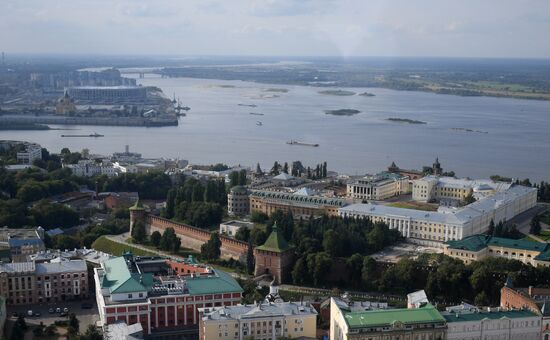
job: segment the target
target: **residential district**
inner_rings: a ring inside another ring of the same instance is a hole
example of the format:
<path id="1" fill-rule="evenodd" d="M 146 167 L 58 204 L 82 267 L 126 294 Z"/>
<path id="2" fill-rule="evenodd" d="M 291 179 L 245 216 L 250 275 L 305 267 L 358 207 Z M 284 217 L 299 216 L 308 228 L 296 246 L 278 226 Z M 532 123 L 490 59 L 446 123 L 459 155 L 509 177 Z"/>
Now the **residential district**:
<path id="1" fill-rule="evenodd" d="M 550 216 L 547 203 L 550 195 L 548 184 L 495 176 L 488 179 L 457 178 L 452 171 L 445 172 L 439 160 L 420 170 L 401 169 L 395 162 L 375 175 L 351 176 L 328 171 L 326 162 L 306 167 L 299 161 L 281 164 L 276 161 L 272 168 L 193 164 L 181 159 L 146 159 L 128 147 L 110 156 L 95 155 L 89 150 L 74 152 L 64 148 L 58 155 L 30 141 L 0 141 L 0 195 L 0 326 L 6 338 L 135 339 L 388 339 L 396 340 L 479 339 L 550 339 Z M 78 96 L 95 96 L 84 88 L 73 93 Z"/>

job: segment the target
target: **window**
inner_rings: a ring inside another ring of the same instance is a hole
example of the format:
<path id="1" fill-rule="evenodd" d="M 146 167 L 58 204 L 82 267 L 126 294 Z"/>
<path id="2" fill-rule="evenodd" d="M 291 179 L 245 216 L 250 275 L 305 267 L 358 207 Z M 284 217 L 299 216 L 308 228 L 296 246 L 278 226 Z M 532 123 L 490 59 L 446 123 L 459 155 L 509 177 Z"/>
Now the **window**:
<path id="1" fill-rule="evenodd" d="M 131 299 L 132 298 L 132 294 L 128 294 L 128 298 Z"/>

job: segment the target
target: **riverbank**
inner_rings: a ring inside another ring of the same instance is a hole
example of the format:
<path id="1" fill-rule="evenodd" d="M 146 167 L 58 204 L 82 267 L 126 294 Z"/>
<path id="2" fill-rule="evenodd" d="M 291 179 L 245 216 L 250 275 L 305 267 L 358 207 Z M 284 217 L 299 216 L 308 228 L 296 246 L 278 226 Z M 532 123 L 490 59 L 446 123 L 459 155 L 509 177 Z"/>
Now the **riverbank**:
<path id="1" fill-rule="evenodd" d="M 28 126 L 45 124 L 50 125 L 87 125 L 110 126 L 148 127 L 178 126 L 178 122 L 177 118 L 155 118 L 133 117 L 74 117 L 45 115 L 41 116 L 21 115 L 5 115 L 0 117 L 0 125 L 8 127 L 11 126 Z M 35 130 L 48 130 L 46 129 L 32 129 Z M 6 128 L 5 130 L 18 130 Z"/>

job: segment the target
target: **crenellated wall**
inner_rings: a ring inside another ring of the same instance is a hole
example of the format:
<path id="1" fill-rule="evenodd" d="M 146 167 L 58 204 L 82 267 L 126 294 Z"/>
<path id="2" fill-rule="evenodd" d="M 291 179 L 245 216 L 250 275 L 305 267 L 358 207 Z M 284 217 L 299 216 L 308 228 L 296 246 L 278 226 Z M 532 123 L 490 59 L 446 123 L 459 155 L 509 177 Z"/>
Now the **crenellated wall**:
<path id="1" fill-rule="evenodd" d="M 208 241 L 212 232 L 195 227 L 149 214 L 145 217 L 146 231 L 148 235 L 155 231 L 162 233 L 168 228 L 173 228 L 181 240 L 181 247 L 190 248 L 199 252 L 201 245 Z M 221 256 L 225 258 L 235 258 L 245 262 L 248 246 L 247 242 L 236 240 L 223 235 L 219 235 L 222 244 L 221 247 Z"/>

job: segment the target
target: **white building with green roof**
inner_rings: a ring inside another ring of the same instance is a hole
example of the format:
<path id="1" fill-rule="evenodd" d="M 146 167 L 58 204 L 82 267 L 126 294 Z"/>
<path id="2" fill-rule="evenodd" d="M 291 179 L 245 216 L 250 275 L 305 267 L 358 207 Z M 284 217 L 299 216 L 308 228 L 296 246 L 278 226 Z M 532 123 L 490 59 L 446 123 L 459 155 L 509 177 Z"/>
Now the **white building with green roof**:
<path id="1" fill-rule="evenodd" d="M 441 313 L 447 322 L 447 340 L 454 340 L 488 339 L 502 340 L 536 340 L 541 339 L 541 316 L 527 310 L 502 310 L 498 309 L 486 311 L 474 307 L 470 308 L 450 308 L 446 311 Z"/>
<path id="2" fill-rule="evenodd" d="M 129 325 L 140 323 L 146 335 L 161 331 L 164 334 L 177 335 L 181 332 L 188 334 L 198 333 L 198 308 L 235 305 L 241 302 L 242 289 L 235 279 L 225 272 L 197 263 L 191 258 L 184 261 L 178 261 L 157 257 L 136 257 L 129 253 L 106 261 L 99 268 L 95 268 L 96 298 L 102 325 L 107 325 L 122 321 Z"/>
<path id="3" fill-rule="evenodd" d="M 434 306 L 427 304 L 418 308 L 406 309 L 383 309 L 375 310 L 355 311 L 337 303 L 333 297 L 331 299 L 330 339 L 335 340 L 361 339 L 378 340 L 415 340 L 419 339 L 430 340 L 441 340 L 445 339 L 446 333 L 446 320 L 437 310 Z"/>

